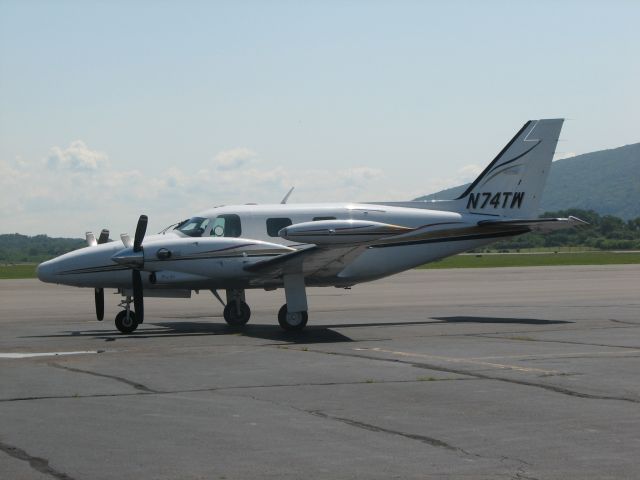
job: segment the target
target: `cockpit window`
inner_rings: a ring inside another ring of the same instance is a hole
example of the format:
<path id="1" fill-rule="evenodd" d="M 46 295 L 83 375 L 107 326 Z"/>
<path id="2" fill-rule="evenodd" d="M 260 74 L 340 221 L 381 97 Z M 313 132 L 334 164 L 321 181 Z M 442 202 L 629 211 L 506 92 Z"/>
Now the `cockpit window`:
<path id="1" fill-rule="evenodd" d="M 175 229 L 181 232 L 186 235 L 193 237 L 198 237 L 202 236 L 206 229 L 209 223 L 209 219 L 201 217 L 192 217 L 192 218 L 183 222 L 178 225 Z"/>
<path id="2" fill-rule="evenodd" d="M 225 215 L 220 215 L 214 219 L 210 233 L 211 236 L 240 237 L 242 232 L 240 217 L 234 214 L 223 214 Z"/>

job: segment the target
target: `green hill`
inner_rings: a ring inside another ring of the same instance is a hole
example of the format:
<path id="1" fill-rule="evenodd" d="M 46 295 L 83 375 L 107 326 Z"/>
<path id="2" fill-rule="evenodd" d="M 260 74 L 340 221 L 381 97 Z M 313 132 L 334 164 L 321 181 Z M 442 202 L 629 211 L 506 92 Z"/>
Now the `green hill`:
<path id="1" fill-rule="evenodd" d="M 541 211 L 553 211 L 571 209 L 593 210 L 601 215 L 613 215 L 626 220 L 640 217 L 640 143 L 617 148 L 589 153 L 553 162 L 548 181 L 541 201 Z M 463 192 L 468 184 L 459 186 L 421 197 L 415 200 L 449 199 L 454 198 Z"/>
<path id="2" fill-rule="evenodd" d="M 31 237 L 15 233 L 17 234 L 0 234 L 0 263 L 40 262 L 87 245 L 85 239 L 58 238 L 52 238 L 45 235 L 39 235 Z"/>

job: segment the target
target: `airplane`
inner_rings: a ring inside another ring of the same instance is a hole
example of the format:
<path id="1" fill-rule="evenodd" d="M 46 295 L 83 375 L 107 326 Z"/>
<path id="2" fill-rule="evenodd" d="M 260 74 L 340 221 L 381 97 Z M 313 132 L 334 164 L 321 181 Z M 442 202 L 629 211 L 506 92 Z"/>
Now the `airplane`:
<path id="1" fill-rule="evenodd" d="M 97 320 L 104 319 L 104 289 L 116 289 L 121 296 L 120 311 L 115 318 L 115 326 L 123 334 L 131 334 L 144 321 L 144 297 L 190 298 L 193 291 L 210 290 L 224 307 L 223 316 L 229 327 L 240 328 L 250 320 L 251 312 L 244 293 L 249 289 L 284 290 L 286 302 L 277 314 L 279 325 L 286 331 L 302 331 L 308 322 L 307 287 L 345 287 L 378 279 L 503 239 L 533 231 L 546 232 L 586 224 L 578 218 L 537 218 L 540 201 L 564 119 L 529 120 L 460 196 L 452 200 L 360 203 L 287 204 L 289 192 L 280 204 L 265 205 L 251 204 L 214 207 L 164 229 L 156 235 L 146 236 L 148 218 L 143 214 L 139 218 L 133 239 L 127 234 L 121 234 L 121 241 L 109 240 L 109 230 L 103 230 L 97 239 L 91 231 L 86 234 L 87 246 L 42 263 L 37 268 L 38 279 L 46 282 L 94 289 Z M 226 291 L 226 302 L 218 295 L 218 290 Z"/>

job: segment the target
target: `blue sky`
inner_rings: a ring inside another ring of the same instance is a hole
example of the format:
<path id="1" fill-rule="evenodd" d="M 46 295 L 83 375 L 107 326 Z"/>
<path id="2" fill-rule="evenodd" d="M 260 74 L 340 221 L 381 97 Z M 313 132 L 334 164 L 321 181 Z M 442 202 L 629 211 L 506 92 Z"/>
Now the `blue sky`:
<path id="1" fill-rule="evenodd" d="M 107 226 L 115 233 L 133 230 L 139 213 L 149 214 L 151 231 L 212 205 L 253 202 L 278 202 L 292 184 L 297 187 L 290 201 L 395 200 L 408 199 L 471 180 L 529 118 L 567 117 L 558 154 L 564 156 L 640 142 L 640 2 L 504 1 L 340 1 L 171 2 L 167 1 L 0 1 L 0 232 L 75 236 Z"/>

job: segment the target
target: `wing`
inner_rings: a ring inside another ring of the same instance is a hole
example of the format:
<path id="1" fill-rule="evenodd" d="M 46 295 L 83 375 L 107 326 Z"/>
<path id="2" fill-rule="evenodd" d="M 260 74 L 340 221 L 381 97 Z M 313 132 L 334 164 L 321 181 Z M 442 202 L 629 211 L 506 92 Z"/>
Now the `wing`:
<path id="1" fill-rule="evenodd" d="M 282 238 L 311 245 L 294 252 L 287 253 L 246 266 L 245 270 L 259 275 L 263 278 L 276 278 L 291 274 L 302 274 L 308 283 L 321 283 L 325 280 L 334 279 L 345 267 L 362 253 L 366 248 L 382 238 L 404 234 L 415 229 L 372 221 L 354 220 L 337 220 L 333 219 L 299 223 L 284 228 L 278 232 Z"/>
<path id="2" fill-rule="evenodd" d="M 331 247 L 321 246 L 313 246 L 265 260 L 246 266 L 244 270 L 269 278 L 277 278 L 287 274 L 303 274 L 307 279 L 320 281 L 325 278 L 334 277 L 363 252 L 368 247 L 364 245 L 344 245 Z"/>

